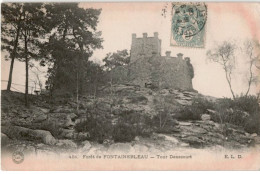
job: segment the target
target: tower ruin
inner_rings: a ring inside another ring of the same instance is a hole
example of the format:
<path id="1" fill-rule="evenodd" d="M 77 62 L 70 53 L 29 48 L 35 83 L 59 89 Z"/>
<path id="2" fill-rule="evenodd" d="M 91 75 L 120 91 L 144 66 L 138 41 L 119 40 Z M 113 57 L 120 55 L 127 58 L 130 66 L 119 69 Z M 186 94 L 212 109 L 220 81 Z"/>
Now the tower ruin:
<path id="1" fill-rule="evenodd" d="M 192 79 L 194 75 L 192 64 L 190 62 L 190 58 L 184 58 L 182 53 L 178 53 L 176 57 L 172 57 L 170 51 L 166 51 L 165 56 L 161 56 L 161 41 L 158 36 L 158 32 L 155 32 L 153 37 L 148 37 L 147 33 L 143 33 L 143 37 L 139 38 L 136 37 L 136 34 L 132 34 L 132 41 L 130 55 L 130 63 L 128 69 L 128 79 L 130 82 L 143 87 L 147 84 L 160 88 L 176 88 L 185 90 L 189 90 L 193 89 L 192 84 Z"/>

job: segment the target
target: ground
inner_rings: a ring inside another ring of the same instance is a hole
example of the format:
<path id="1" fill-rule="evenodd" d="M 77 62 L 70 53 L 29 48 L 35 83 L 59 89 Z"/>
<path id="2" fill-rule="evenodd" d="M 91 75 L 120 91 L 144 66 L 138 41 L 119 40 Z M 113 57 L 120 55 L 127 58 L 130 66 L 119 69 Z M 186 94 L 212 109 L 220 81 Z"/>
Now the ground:
<path id="1" fill-rule="evenodd" d="M 240 127 L 231 124 L 227 125 L 220 124 L 211 120 L 210 110 L 207 114 L 201 115 L 201 119 L 197 120 L 183 120 L 176 116 L 179 109 L 191 104 L 192 99 L 199 96 L 213 101 L 217 98 L 202 95 L 194 91 L 185 91 L 174 89 L 155 90 L 126 84 L 124 85 L 115 85 L 112 87 L 103 87 L 99 96 L 85 96 L 80 98 L 79 110 L 77 110 L 77 104 L 75 98 L 64 99 L 56 98 L 54 102 L 50 102 L 49 97 L 43 96 L 30 96 L 31 103 L 29 108 L 25 107 L 23 101 L 24 97 L 21 93 L 2 91 L 1 142 L 3 153 L 18 150 L 25 153 L 38 154 L 63 154 L 68 152 L 93 154 L 102 153 L 112 153 L 116 151 L 121 151 L 129 153 L 165 153 L 179 149 L 245 149 L 252 148 L 259 145 L 260 139 L 256 133 L 248 133 Z M 143 131 L 139 134 L 134 134 L 134 137 L 128 141 L 124 141 L 119 137 L 126 136 L 123 131 L 122 135 L 113 136 L 105 135 L 106 131 L 105 126 L 110 123 L 111 129 L 117 125 L 120 119 L 126 122 L 131 130 L 135 125 Z M 97 129 L 89 129 L 90 115 L 96 118 L 101 118 L 103 125 Z M 159 121 L 147 126 L 148 123 L 142 121 L 141 116 L 144 117 L 154 118 L 158 117 Z M 166 113 L 163 111 L 167 111 L 167 116 L 159 113 Z M 139 119 L 137 121 L 130 118 L 132 117 Z M 104 135 L 99 132 L 105 131 Z M 123 117 L 130 117 L 126 119 Z"/>

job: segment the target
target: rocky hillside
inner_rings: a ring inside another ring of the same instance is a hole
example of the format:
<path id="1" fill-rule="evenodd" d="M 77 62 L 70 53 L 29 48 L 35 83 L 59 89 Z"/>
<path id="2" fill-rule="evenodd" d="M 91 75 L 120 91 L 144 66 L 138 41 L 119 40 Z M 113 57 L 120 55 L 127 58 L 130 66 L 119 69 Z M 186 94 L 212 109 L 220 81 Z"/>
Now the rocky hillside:
<path id="1" fill-rule="evenodd" d="M 183 119 L 181 113 L 187 106 L 191 105 L 194 99 L 198 97 L 214 102 L 216 98 L 204 96 L 194 91 L 184 91 L 173 89 L 154 90 L 131 85 L 116 85 L 112 87 L 104 87 L 99 95 L 95 97 L 91 96 L 80 97 L 79 108 L 77 111 L 77 104 L 73 98 L 56 100 L 56 102 L 51 104 L 42 96 L 31 96 L 31 104 L 30 108 L 25 108 L 23 104 L 23 94 L 12 92 L 2 91 L 1 130 L 2 128 L 2 148 L 8 150 L 15 149 L 19 149 L 26 152 L 33 152 L 38 153 L 42 152 L 50 153 L 65 152 L 67 149 L 87 152 L 106 151 L 110 152 L 116 149 L 126 149 L 126 151 L 145 152 L 163 152 L 171 150 L 175 148 L 208 148 L 212 147 L 231 148 L 243 148 L 254 146 L 259 143 L 259 136 L 255 133 L 248 133 L 241 127 L 231 124 L 222 124 L 212 121 L 212 116 L 215 111 L 208 109 L 205 113 L 201 114 L 199 119 Z"/>

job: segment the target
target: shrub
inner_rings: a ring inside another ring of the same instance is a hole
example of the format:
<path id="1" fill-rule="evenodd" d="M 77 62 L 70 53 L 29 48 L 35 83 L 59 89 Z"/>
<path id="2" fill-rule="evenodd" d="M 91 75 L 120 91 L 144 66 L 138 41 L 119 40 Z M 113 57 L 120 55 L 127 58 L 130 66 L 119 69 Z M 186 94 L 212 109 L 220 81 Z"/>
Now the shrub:
<path id="1" fill-rule="evenodd" d="M 181 109 L 180 110 L 176 115 L 176 118 L 180 120 L 199 120 L 201 119 L 201 115 L 208 112 L 207 110 L 210 109 L 214 109 L 214 103 L 204 98 L 198 97 L 199 98 L 195 98 L 192 100 L 192 104 L 190 106 L 186 106 Z"/>
<path id="2" fill-rule="evenodd" d="M 112 130 L 113 130 L 111 122 L 112 121 L 101 116 L 91 116 L 87 118 L 87 120 L 82 122 L 75 125 L 75 130 L 78 132 L 88 132 L 90 136 L 89 139 L 90 140 L 96 141 L 100 143 L 103 143 L 104 140 L 110 138 Z"/>
<path id="3" fill-rule="evenodd" d="M 253 116 L 246 120 L 244 128 L 245 130 L 246 131 L 250 133 L 258 133 L 259 135 L 260 131 L 260 118 L 259 113 L 255 113 Z"/>
<path id="4" fill-rule="evenodd" d="M 115 125 L 113 130 L 113 134 L 112 136 L 114 141 L 117 142 L 129 142 L 133 140 L 134 140 L 134 139 L 137 134 L 135 127 L 131 125 L 124 123 L 119 123 Z"/>
<path id="5" fill-rule="evenodd" d="M 255 96 L 251 96 L 252 95 L 248 96 L 242 96 L 238 97 L 233 101 L 234 105 L 234 108 L 240 109 L 250 114 L 250 115 L 254 115 L 256 113 L 260 111 L 260 110 L 257 97 Z"/>
<path id="6" fill-rule="evenodd" d="M 257 99 L 257 97 L 253 96 L 241 96 L 234 99 L 234 100 L 226 98 L 222 99 L 219 99 L 215 106 L 216 114 L 211 116 L 213 120 L 214 121 L 222 123 L 230 123 L 239 126 L 243 127 L 247 132 L 252 133 L 258 133 L 260 130 L 259 126 L 260 122 L 260 110 L 259 105 Z"/>
<path id="7" fill-rule="evenodd" d="M 112 136 L 115 142 L 129 142 L 133 140 L 137 136 L 149 137 L 151 135 L 153 124 L 151 119 L 149 116 L 139 112 L 133 111 L 125 111 L 120 117 L 119 115 L 118 121 L 116 125 L 114 125 L 114 129 L 113 134 Z"/>
<path id="8" fill-rule="evenodd" d="M 102 143 L 106 139 L 111 139 L 111 138 L 116 142 L 129 142 L 133 140 L 137 136 L 150 136 L 151 132 L 151 127 L 150 129 L 151 124 L 151 120 L 148 116 L 132 111 L 125 111 L 122 115 L 118 117 L 116 124 L 113 125 L 111 120 L 107 118 L 104 116 L 100 116 L 100 115 L 95 117 L 91 116 L 85 121 L 77 124 L 75 126 L 75 130 L 78 132 L 88 132 L 90 136 L 89 140 L 98 141 L 96 142 Z"/>
<path id="9" fill-rule="evenodd" d="M 130 96 L 128 96 L 128 98 L 130 101 L 130 103 L 139 103 L 140 102 L 147 103 L 148 99 L 144 96 L 141 95 L 137 96 L 133 95 L 135 96 L 132 95 Z"/>
<path id="10" fill-rule="evenodd" d="M 168 107 L 164 107 L 163 110 L 160 111 L 159 110 L 157 115 L 153 117 L 152 122 L 152 124 L 154 128 L 157 133 L 172 133 L 175 128 L 174 128 L 176 124 L 176 120 L 173 118 L 173 114 L 172 113 Z"/>

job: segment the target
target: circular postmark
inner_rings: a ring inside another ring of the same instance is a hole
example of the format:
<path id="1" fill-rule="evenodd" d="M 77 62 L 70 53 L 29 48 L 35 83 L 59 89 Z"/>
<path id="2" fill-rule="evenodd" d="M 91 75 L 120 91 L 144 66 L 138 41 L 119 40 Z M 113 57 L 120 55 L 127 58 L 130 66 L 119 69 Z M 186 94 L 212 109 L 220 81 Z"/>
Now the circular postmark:
<path id="1" fill-rule="evenodd" d="M 12 155 L 12 159 L 14 163 L 19 164 L 23 162 L 24 160 L 24 154 L 23 153 L 19 151 L 15 151 Z"/>
<path id="2" fill-rule="evenodd" d="M 205 3 L 198 2 L 196 3 L 191 3 L 177 4 L 173 6 L 173 7 L 175 11 L 174 15 L 172 19 L 172 29 L 175 37 L 181 38 L 181 40 L 187 41 L 191 40 L 194 36 L 201 32 L 204 27 L 206 23 L 207 17 L 207 7 Z"/>

